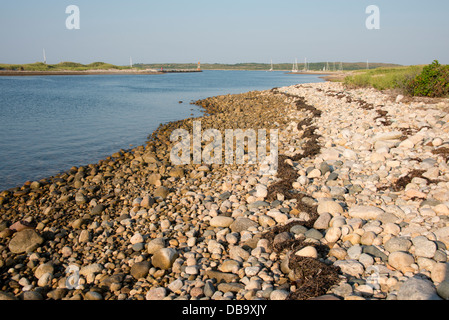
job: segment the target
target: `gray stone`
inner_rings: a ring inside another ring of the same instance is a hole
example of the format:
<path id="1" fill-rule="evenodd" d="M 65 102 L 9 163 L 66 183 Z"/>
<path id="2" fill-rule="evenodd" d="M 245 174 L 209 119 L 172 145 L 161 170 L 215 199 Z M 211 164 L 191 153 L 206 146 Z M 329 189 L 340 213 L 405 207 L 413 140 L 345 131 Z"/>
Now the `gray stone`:
<path id="1" fill-rule="evenodd" d="M 438 295 L 442 298 L 446 300 L 449 300 L 449 280 L 446 280 L 438 285 L 437 290 Z"/>
<path id="2" fill-rule="evenodd" d="M 404 282 L 400 288 L 398 292 L 398 297 L 397 295 L 398 300 L 442 300 L 438 295 L 435 287 L 431 281 L 421 279 L 414 277 Z"/>
<path id="3" fill-rule="evenodd" d="M 256 229 L 259 225 L 258 223 L 254 221 L 247 218 L 238 218 L 230 227 L 232 231 L 232 232 L 236 232 L 239 233 L 252 227 L 256 227 Z"/>
<path id="4" fill-rule="evenodd" d="M 0 290 L 0 301 L 6 301 L 10 300 L 10 301 L 14 300 L 18 300 L 19 299 L 15 297 L 12 293 L 6 292 L 1 292 Z"/>
<path id="5" fill-rule="evenodd" d="M 370 245 L 371 246 L 367 246 L 363 247 L 363 253 L 365 253 L 371 255 L 375 257 L 378 257 L 382 259 L 382 261 L 386 262 L 388 260 L 388 256 L 379 249 L 377 247 Z"/>
<path id="6" fill-rule="evenodd" d="M 290 231 L 291 233 L 299 235 L 300 234 L 304 234 L 309 230 L 304 226 L 300 225 L 296 225 L 292 227 L 291 227 Z"/>
<path id="7" fill-rule="evenodd" d="M 211 270 L 207 270 L 205 275 L 211 279 L 216 279 L 218 284 L 219 283 L 222 281 L 224 281 L 228 283 L 235 282 L 239 280 L 239 276 L 236 274 L 231 273 L 227 273 Z"/>
<path id="8" fill-rule="evenodd" d="M 321 214 L 320 215 L 314 224 L 314 228 L 318 230 L 324 230 L 328 229 L 330 221 L 331 221 L 332 217 L 333 216 L 329 213 L 325 212 Z"/>
<path id="9" fill-rule="evenodd" d="M 93 215 L 98 215 L 102 213 L 105 209 L 107 207 L 103 206 L 105 205 L 100 204 L 96 205 L 96 206 L 92 208 L 91 213 Z"/>
<path id="10" fill-rule="evenodd" d="M 256 209 L 262 207 L 269 207 L 270 205 L 271 204 L 265 201 L 255 201 L 255 202 L 248 204 L 248 209 Z"/>
<path id="11" fill-rule="evenodd" d="M 436 244 L 425 237 L 424 236 L 415 237 L 412 241 L 415 247 L 415 255 L 418 256 L 428 258 L 433 258 L 436 252 L 437 248 Z"/>
<path id="12" fill-rule="evenodd" d="M 406 238 L 402 237 L 396 237 L 398 238 L 393 238 L 389 240 L 385 243 L 384 248 L 390 253 L 398 251 L 407 251 L 411 248 L 412 244 L 412 242 Z"/>
<path id="13" fill-rule="evenodd" d="M 31 229 L 27 229 L 17 233 L 11 240 L 9 244 L 9 248 L 11 252 L 16 254 L 35 251 L 34 250 L 37 248 L 45 241 L 40 235 L 38 235 L 36 231 Z"/>
<path id="14" fill-rule="evenodd" d="M 219 199 L 222 200 L 226 200 L 231 196 L 231 192 L 227 191 L 228 192 L 225 192 L 221 194 L 220 193 Z"/>
<path id="15" fill-rule="evenodd" d="M 364 267 L 362 264 L 355 260 L 339 260 L 334 263 L 334 266 L 339 267 L 344 274 L 350 275 L 356 277 L 358 277 L 364 273 Z"/>
<path id="16" fill-rule="evenodd" d="M 224 293 L 228 292 L 232 292 L 237 293 L 245 288 L 246 287 L 242 284 L 238 283 L 222 283 L 218 285 L 218 290 Z"/>
<path id="17" fill-rule="evenodd" d="M 207 297 L 212 297 L 216 290 L 211 281 L 206 281 L 206 282 L 203 289 L 204 295 Z"/>
<path id="18" fill-rule="evenodd" d="M 305 238 L 312 238 L 310 239 L 320 240 L 324 237 L 322 233 L 317 230 L 312 228 L 313 229 L 308 230 L 304 235 L 307 237 Z"/>

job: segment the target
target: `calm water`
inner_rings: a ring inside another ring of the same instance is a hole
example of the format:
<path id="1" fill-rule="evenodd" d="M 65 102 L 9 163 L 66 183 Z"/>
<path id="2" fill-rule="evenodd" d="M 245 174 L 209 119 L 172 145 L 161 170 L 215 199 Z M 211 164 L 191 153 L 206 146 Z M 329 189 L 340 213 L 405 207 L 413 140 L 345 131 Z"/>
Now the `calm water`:
<path id="1" fill-rule="evenodd" d="M 0 77 L 0 190 L 19 186 L 28 180 L 32 181 L 52 176 L 76 166 L 95 163 L 121 149 L 129 149 L 130 145 L 137 146 L 145 144 L 147 138 L 160 124 L 202 114 L 200 109 L 189 102 L 217 95 L 239 93 L 297 84 L 323 81 L 318 76 L 306 75 L 288 75 L 282 72 L 220 71 L 206 71 L 202 73 L 151 75 L 53 76 L 23 77 Z"/>

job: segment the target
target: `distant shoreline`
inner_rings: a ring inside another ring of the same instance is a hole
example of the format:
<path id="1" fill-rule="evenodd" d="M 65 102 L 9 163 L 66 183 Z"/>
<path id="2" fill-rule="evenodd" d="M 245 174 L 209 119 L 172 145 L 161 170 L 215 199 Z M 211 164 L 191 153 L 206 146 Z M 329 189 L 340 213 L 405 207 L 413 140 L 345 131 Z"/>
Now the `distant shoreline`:
<path id="1" fill-rule="evenodd" d="M 165 72 L 155 71 L 126 71 L 122 70 L 118 71 L 106 70 L 99 70 L 77 71 L 12 71 L 8 70 L 6 71 L 0 71 L 0 76 L 31 76 L 54 75 L 52 76 L 61 75 L 135 75 L 158 74 L 162 74 Z"/>
<path id="2" fill-rule="evenodd" d="M 0 76 L 56 76 L 79 75 L 160 75 L 168 73 L 179 73 L 202 72 L 197 70 L 165 70 L 161 71 L 151 70 L 144 70 L 140 71 L 136 70 L 98 70 L 76 71 L 13 71 L 9 70 L 1 71 L 0 69 Z"/>

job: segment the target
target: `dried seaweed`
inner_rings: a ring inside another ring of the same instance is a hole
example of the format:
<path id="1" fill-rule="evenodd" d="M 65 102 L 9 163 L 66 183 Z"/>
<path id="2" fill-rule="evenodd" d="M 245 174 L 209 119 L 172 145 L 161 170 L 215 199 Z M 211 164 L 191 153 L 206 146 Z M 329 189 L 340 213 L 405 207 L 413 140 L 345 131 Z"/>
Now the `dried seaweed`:
<path id="1" fill-rule="evenodd" d="M 304 146 L 304 152 L 291 158 L 284 155 L 279 155 L 278 177 L 282 180 L 268 188 L 268 199 L 271 201 L 276 199 L 277 195 L 281 194 L 287 199 L 297 199 L 297 210 L 308 213 L 310 218 L 308 221 L 294 221 L 286 225 L 280 226 L 276 226 L 261 237 L 268 240 L 272 249 L 276 252 L 289 251 L 289 267 L 293 272 L 295 276 L 293 283 L 297 289 L 288 296 L 287 300 L 305 300 L 326 294 L 331 287 L 339 282 L 339 268 L 327 265 L 317 259 L 296 256 L 294 253 L 300 250 L 306 246 L 314 245 L 321 256 L 327 255 L 329 249 L 327 246 L 312 244 L 305 244 L 304 238 L 296 239 L 289 239 L 285 241 L 277 243 L 274 241 L 277 235 L 290 231 L 293 226 L 301 225 L 311 229 L 318 218 L 317 208 L 306 204 L 301 200 L 308 195 L 300 193 L 292 192 L 292 183 L 297 180 L 298 174 L 295 169 L 286 162 L 286 160 L 298 161 L 307 157 L 313 157 L 319 154 L 321 150 L 318 140 L 320 136 L 315 133 L 316 127 L 312 126 L 313 118 L 321 116 L 321 112 L 312 106 L 306 104 L 304 99 L 295 97 L 298 110 L 305 110 L 311 112 L 312 117 L 301 121 L 298 126 L 300 130 L 305 127 L 303 138 L 308 140 Z"/>
<path id="2" fill-rule="evenodd" d="M 444 157 L 445 157 L 446 161 L 445 159 L 446 162 L 449 161 L 449 148 L 443 147 L 444 148 L 440 148 L 432 151 L 432 153 L 436 155 L 440 155 Z"/>
<path id="3" fill-rule="evenodd" d="M 324 295 L 328 292 L 331 287 L 338 283 L 340 270 L 339 268 L 331 265 L 327 265 L 316 259 L 291 255 L 289 262 L 289 268 L 294 271 L 296 280 L 294 283 L 297 289 L 289 295 L 287 299 L 290 300 L 306 300 Z"/>

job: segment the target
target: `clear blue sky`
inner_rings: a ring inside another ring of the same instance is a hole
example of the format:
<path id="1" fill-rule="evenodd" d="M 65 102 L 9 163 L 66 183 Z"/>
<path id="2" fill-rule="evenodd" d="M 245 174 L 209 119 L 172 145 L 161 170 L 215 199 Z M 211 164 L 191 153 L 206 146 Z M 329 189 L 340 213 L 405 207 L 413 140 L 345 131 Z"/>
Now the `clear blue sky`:
<path id="1" fill-rule="evenodd" d="M 92 0 L 19 0 L 9 1 L 3 0 L 0 5 L 0 63 L 30 63 L 42 60 L 42 48 L 46 49 L 48 63 L 58 63 L 65 60 L 86 63 L 102 61 L 120 65 L 128 64 L 131 55 L 135 63 L 193 62 L 224 63 L 255 62 L 293 62 L 296 57 L 301 63 L 306 56 L 308 61 L 385 62 L 404 64 L 425 64 L 437 59 L 449 65 L 449 0 L 301 0 L 229 0 L 223 1 L 207 0 L 135 0 L 131 1 L 117 0 L 104 1 Z M 364 24 L 368 16 L 365 12 L 367 5 L 377 5 L 381 12 L 381 30 L 368 30 Z M 64 12 L 68 5 L 77 5 L 80 9 L 81 30 L 68 30 L 64 24 L 68 15 Z"/>

